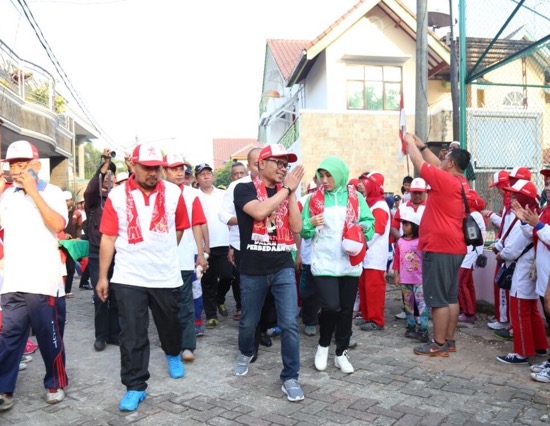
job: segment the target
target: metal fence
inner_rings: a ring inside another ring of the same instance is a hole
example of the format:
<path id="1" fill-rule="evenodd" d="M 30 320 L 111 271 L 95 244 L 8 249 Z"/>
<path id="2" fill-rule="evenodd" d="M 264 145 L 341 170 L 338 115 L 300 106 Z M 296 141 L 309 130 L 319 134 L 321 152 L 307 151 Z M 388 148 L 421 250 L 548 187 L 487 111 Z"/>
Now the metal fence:
<path id="1" fill-rule="evenodd" d="M 461 0 L 460 26 L 465 35 L 465 49 L 462 68 L 465 72 L 466 123 L 465 127 L 466 145 L 472 156 L 476 179 L 474 183 L 475 188 L 486 201 L 489 209 L 497 211 L 501 208 L 501 200 L 496 191 L 488 188 L 494 172 L 503 169 L 511 170 L 515 166 L 529 167 L 540 193 L 543 189 L 543 180 L 538 172 L 550 163 L 550 0 Z"/>

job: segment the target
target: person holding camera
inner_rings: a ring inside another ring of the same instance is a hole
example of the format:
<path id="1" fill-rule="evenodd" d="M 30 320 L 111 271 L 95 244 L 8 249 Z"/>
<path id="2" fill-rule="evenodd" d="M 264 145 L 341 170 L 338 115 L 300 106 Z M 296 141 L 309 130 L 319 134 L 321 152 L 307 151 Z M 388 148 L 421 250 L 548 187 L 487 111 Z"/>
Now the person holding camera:
<path id="1" fill-rule="evenodd" d="M 99 251 L 101 235 L 99 228 L 105 202 L 110 191 L 116 184 L 116 166 L 112 161 L 115 153 L 105 148 L 101 157 L 102 163 L 88 184 L 84 194 L 87 220 L 86 235 L 89 242 L 89 261 L 88 265 L 91 283 L 94 291 L 93 297 L 95 310 L 94 320 L 95 336 L 94 347 L 96 351 L 103 351 L 108 343 L 118 345 L 119 341 L 120 327 L 118 321 L 118 310 L 115 292 L 110 292 L 108 298 L 104 301 L 100 300 L 95 291 L 99 275 Z M 112 275 L 113 265 L 111 265 L 109 277 Z"/>

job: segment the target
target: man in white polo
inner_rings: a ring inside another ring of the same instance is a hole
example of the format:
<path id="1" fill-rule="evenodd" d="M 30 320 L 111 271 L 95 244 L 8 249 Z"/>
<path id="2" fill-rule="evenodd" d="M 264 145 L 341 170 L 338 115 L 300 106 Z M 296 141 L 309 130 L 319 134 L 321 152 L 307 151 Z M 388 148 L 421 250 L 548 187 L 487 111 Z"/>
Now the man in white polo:
<path id="1" fill-rule="evenodd" d="M 47 390 L 46 401 L 52 405 L 63 400 L 65 396 L 63 389 L 69 384 L 65 368 L 64 347 L 59 326 L 56 299 L 62 286 L 62 267 L 58 246 L 57 234 L 65 229 L 67 218 L 67 206 L 61 189 L 37 178 L 41 167 L 37 148 L 29 142 L 22 140 L 14 142 L 8 147 L 5 161 L 9 163 L 9 170 L 15 184 L 7 189 L 4 177 L 0 178 L 0 224 L 4 230 L 4 280 L 1 292 L 1 303 L 3 316 L 2 333 L 0 337 L 0 412 L 12 408 L 14 392 L 18 374 L 18 367 L 26 345 L 30 327 L 34 330 L 46 370 L 44 385 Z"/>
<path id="2" fill-rule="evenodd" d="M 146 396 L 147 381 L 150 376 L 148 369 L 150 349 L 148 335 L 148 310 L 150 308 L 158 331 L 162 349 L 166 355 L 170 377 L 176 379 L 184 376 L 184 367 L 180 358 L 181 344 L 181 328 L 178 318 L 180 291 L 182 280 L 178 260 L 177 248 L 184 230 L 191 227 L 180 187 L 160 179 L 161 167 L 164 163 L 160 150 L 153 146 L 138 145 L 133 152 L 132 161 L 135 167 L 134 174 L 127 181 L 110 192 L 104 207 L 100 228 L 101 233 L 99 278 L 96 290 L 99 298 L 103 301 L 107 299 L 109 291 L 108 272 L 114 255 L 116 260 L 110 286 L 117 297 L 120 327 L 121 378 L 128 391 L 119 403 L 120 411 L 134 411 Z"/>

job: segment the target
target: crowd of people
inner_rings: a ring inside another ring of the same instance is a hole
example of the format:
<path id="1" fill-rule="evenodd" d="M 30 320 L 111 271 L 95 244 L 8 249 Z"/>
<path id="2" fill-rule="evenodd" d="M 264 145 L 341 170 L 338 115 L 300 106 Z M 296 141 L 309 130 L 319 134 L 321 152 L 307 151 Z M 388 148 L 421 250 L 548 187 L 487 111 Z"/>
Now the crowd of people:
<path id="1" fill-rule="evenodd" d="M 108 150 L 103 151 L 102 160 L 76 207 L 72 194 L 39 179 L 40 163 L 37 149 L 27 141 L 12 142 L 5 157 L 13 183 L 0 179 L 0 223 L 2 227 L 3 283 L 1 288 L 0 381 L 0 412 L 12 408 L 18 373 L 34 349 L 28 335 L 32 329 L 45 364 L 46 402 L 53 404 L 63 401 L 68 384 L 63 339 L 66 311 L 65 299 L 73 297 L 72 282 L 76 271 L 81 275 L 80 288 L 94 290 L 94 350 L 103 351 L 108 344 L 120 346 L 120 379 L 126 390 L 118 405 L 121 411 L 135 411 L 147 395 L 150 348 L 148 336 L 149 310 L 155 322 L 170 378 L 184 378 L 185 364 L 196 360 L 197 337 L 220 325 L 218 315 L 229 317 L 226 294 L 231 290 L 236 304 L 231 318 L 239 323 L 233 373 L 244 377 L 257 359 L 260 345 L 271 346 L 273 336 L 281 335 L 281 390 L 289 401 L 301 401 L 305 397 L 300 382 L 300 320 L 305 335 L 319 337 L 313 365 L 321 372 L 327 369 L 331 344 L 334 344 L 334 367 L 347 375 L 355 372 L 348 350 L 353 346 L 353 331 L 374 333 L 384 330 L 386 283 L 392 281 L 401 291 L 403 311 L 395 316 L 404 320 L 404 337 L 419 342 L 411 349 L 415 355 L 445 357 L 458 350 L 455 334 L 458 322 L 476 322 L 476 299 L 473 270 L 484 265 L 484 244 L 466 245 L 464 218 L 472 216 L 484 240 L 488 221 L 498 230 L 491 247 L 498 263 L 494 274 L 495 320 L 487 324 L 501 338 L 513 340 L 513 351 L 496 359 L 510 365 L 529 364 L 529 357 L 546 354 L 549 347 L 539 301 L 546 310 L 546 321 L 550 327 L 550 210 L 544 208 L 528 167 L 496 171 L 491 184 L 502 198 L 502 211 L 487 211 L 485 201 L 470 185 L 464 173 L 470 168 L 470 154 L 455 142 L 437 156 L 416 136 L 408 133 L 403 138 L 418 177 L 405 176 L 400 194 L 386 196 L 384 174 L 369 170 L 354 179 L 343 159 L 329 156 L 320 162 L 302 197 L 298 196 L 305 173 L 297 155 L 276 144 L 250 150 L 246 165 L 236 161 L 231 168 L 231 183 L 226 190 L 214 186 L 214 169 L 206 162 L 193 167 L 177 152 L 162 153 L 156 146 L 138 145 L 125 160 L 128 171 L 118 173 Z M 531 379 L 550 384 L 550 360 L 531 366 Z M 87 240 L 87 256 L 81 256 L 64 240 Z M 546 198 L 550 193 L 550 169 L 542 171 Z M 34 268 L 23 267 L 28 258 L 33 258 Z"/>

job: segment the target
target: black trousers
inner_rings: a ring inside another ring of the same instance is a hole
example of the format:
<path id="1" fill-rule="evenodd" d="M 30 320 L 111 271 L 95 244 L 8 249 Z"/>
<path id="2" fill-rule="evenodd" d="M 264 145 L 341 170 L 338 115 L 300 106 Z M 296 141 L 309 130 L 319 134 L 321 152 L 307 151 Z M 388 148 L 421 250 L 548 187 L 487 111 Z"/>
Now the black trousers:
<path id="1" fill-rule="evenodd" d="M 353 309 L 358 287 L 359 277 L 352 277 L 348 276 L 340 277 L 316 276 L 314 280 L 320 300 L 321 306 L 321 311 L 319 317 L 320 332 L 319 345 L 325 347 L 329 347 L 333 334 L 335 335 L 336 351 L 336 356 L 341 356 L 344 350 L 348 348 L 350 338 L 352 334 Z"/>
<path id="2" fill-rule="evenodd" d="M 95 313 L 94 318 L 95 337 L 96 341 L 101 341 L 111 343 L 119 343 L 120 329 L 118 315 L 118 308 L 117 299 L 114 291 L 109 291 L 108 299 L 104 302 L 97 297 L 96 288 L 99 276 L 99 259 L 95 257 L 89 257 L 88 267 L 86 268 L 89 272 L 90 276 L 91 284 L 93 288 L 93 297 Z M 113 274 L 114 262 L 112 262 L 109 269 L 108 278 L 110 280 Z"/>
<path id="3" fill-rule="evenodd" d="M 150 376 L 148 369 L 150 354 L 150 346 L 148 337 L 149 317 L 148 311 L 150 308 L 158 331 L 162 350 L 168 355 L 179 356 L 181 349 L 181 327 L 178 316 L 181 293 L 179 288 L 151 288 L 112 283 L 111 288 L 116 294 L 118 302 L 119 321 L 121 329 L 120 340 L 121 364 L 121 380 L 128 390 L 144 391 L 147 387 L 147 381 Z"/>
<path id="4" fill-rule="evenodd" d="M 300 295 L 302 303 L 302 307 L 301 311 L 303 324 L 307 326 L 313 326 L 317 325 L 319 321 L 318 317 L 320 306 L 319 296 L 311 272 L 311 266 L 306 264 L 302 264 L 300 279 Z"/>
<path id="5" fill-rule="evenodd" d="M 232 265 L 227 261 L 228 249 L 227 245 L 222 247 L 215 247 L 211 249 L 208 261 L 208 268 L 202 277 L 201 282 L 203 297 L 203 301 L 204 311 L 207 319 L 217 319 L 217 309 L 218 293 L 219 289 L 230 288 L 233 277 L 233 270 Z"/>

